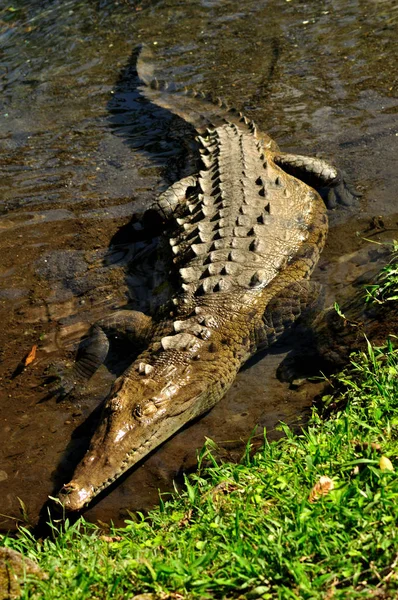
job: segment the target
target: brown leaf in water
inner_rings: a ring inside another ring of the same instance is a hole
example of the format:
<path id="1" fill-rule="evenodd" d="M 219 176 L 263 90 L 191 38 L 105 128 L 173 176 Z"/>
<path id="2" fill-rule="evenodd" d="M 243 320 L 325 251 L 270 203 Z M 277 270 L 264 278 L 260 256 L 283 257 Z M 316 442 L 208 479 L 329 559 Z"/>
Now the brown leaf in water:
<path id="1" fill-rule="evenodd" d="M 36 358 L 37 344 L 34 344 L 24 360 L 24 367 L 26 367 L 32 363 L 35 359 Z"/>
<path id="2" fill-rule="evenodd" d="M 330 491 L 334 489 L 334 482 L 329 477 L 325 476 L 321 476 L 310 492 L 308 500 L 312 503 L 318 500 L 322 496 L 327 495 Z"/>

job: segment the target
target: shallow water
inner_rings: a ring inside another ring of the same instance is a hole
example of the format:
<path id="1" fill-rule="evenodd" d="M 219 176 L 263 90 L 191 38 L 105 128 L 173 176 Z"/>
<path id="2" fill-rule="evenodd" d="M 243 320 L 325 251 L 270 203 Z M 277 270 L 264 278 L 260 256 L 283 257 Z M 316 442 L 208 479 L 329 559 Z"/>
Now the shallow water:
<path id="1" fill-rule="evenodd" d="M 72 359 L 78 342 L 91 323 L 132 299 L 137 306 L 148 309 L 154 297 L 147 291 L 157 283 L 140 262 L 131 260 L 143 246 L 130 218 L 141 213 L 157 194 L 189 168 L 191 157 L 186 127 L 179 120 L 147 104 L 136 91 L 133 51 L 143 41 L 153 48 L 158 69 L 165 77 L 218 95 L 246 113 L 275 138 L 283 150 L 322 155 L 344 169 L 363 195 L 351 208 L 338 208 L 330 216 L 331 227 L 327 245 L 315 276 L 327 286 L 327 302 L 349 296 L 358 277 L 375 268 L 379 256 L 367 239 L 378 241 L 396 238 L 398 208 L 396 204 L 398 135 L 397 106 L 398 8 L 393 0 L 320 0 L 172 1 L 18 1 L 0 4 L 0 256 L 0 311 L 1 327 L 0 402 L 1 459 L 0 468 L 0 514 L 0 528 L 13 527 L 20 516 L 20 499 L 33 523 L 48 495 L 55 492 L 68 477 L 84 449 L 90 429 L 89 416 L 115 376 L 103 368 L 75 402 L 42 401 L 46 392 L 40 387 L 46 367 Z M 224 400 L 207 415 L 166 443 L 85 514 L 88 518 L 119 522 L 130 510 L 147 509 L 157 502 L 158 492 L 172 489 L 172 480 L 195 467 L 196 452 L 208 436 L 218 442 L 222 457 L 237 459 L 255 426 L 260 441 L 264 426 L 271 435 L 280 418 L 294 425 L 305 419 L 312 401 L 323 385 L 309 382 L 295 390 L 278 381 L 274 373 L 289 348 L 281 347 L 243 371 Z M 18 364 L 34 344 L 38 344 L 37 359 L 24 371 L 16 375 Z M 122 368 L 116 360 L 110 365 L 114 374 Z M 376 229 L 371 218 L 381 216 L 382 224 Z"/>

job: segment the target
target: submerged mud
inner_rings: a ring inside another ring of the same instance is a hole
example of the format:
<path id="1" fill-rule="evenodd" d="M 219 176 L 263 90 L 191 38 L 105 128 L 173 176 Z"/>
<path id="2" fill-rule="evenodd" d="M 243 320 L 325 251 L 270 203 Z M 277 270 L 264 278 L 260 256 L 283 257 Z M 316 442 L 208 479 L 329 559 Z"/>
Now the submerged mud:
<path id="1" fill-rule="evenodd" d="M 146 311 L 161 303 L 167 292 L 167 270 L 143 237 L 138 218 L 156 195 L 194 167 L 192 131 L 180 120 L 146 103 L 137 92 L 134 68 L 134 48 L 144 41 L 152 47 L 163 76 L 220 96 L 252 118 L 287 151 L 321 155 L 341 166 L 363 195 L 351 207 L 332 210 L 327 245 L 314 277 L 325 284 L 327 304 L 350 297 L 383 261 L 383 251 L 377 243 L 396 238 L 398 211 L 396 204 L 398 135 L 396 70 L 398 14 L 393 1 L 263 1 L 141 2 L 29 2 L 20 0 L 0 10 L 1 79 L 0 114 L 0 362 L 0 529 L 13 528 L 19 519 L 35 522 L 49 494 L 54 494 L 69 477 L 86 447 L 96 416 L 95 410 L 114 378 L 129 362 L 123 348 L 116 348 L 107 364 L 77 397 L 59 402 L 46 396 L 45 376 L 54 366 L 72 362 L 79 340 L 93 322 L 128 303 Z M 196 463 L 196 454 L 207 437 L 216 440 L 221 458 L 239 460 L 249 436 L 260 445 L 264 427 L 272 437 L 280 419 L 298 427 L 306 418 L 314 397 L 323 389 L 322 381 L 290 387 L 276 378 L 277 368 L 296 341 L 293 333 L 289 340 L 244 368 L 226 397 L 210 413 L 175 436 L 144 461 L 86 513 L 87 519 L 119 522 L 133 510 L 145 510 L 157 503 L 159 492 L 170 491 Z M 19 367 L 25 355 L 37 344 L 36 358 L 27 368 Z"/>

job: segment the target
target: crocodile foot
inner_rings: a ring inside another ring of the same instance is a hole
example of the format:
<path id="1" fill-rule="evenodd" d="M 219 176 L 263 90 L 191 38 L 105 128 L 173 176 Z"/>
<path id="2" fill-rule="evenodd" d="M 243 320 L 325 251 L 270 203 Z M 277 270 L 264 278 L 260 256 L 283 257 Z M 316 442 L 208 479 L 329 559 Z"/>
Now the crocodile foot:
<path id="1" fill-rule="evenodd" d="M 355 189 L 355 188 L 351 183 L 347 182 L 347 177 L 344 172 L 340 171 L 340 180 L 338 184 L 325 190 L 325 197 L 321 192 L 321 195 L 324 199 L 326 205 L 329 210 L 337 207 L 337 205 L 347 206 L 351 206 L 357 198 L 361 197 L 362 193 Z"/>

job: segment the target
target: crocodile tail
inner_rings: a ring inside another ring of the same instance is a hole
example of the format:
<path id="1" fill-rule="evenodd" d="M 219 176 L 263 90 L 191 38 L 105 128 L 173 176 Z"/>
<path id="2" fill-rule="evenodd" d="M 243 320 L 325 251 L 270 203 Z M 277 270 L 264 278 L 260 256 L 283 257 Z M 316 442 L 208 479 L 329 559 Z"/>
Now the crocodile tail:
<path id="1" fill-rule="evenodd" d="M 208 128 L 213 129 L 225 124 L 234 124 L 242 130 L 246 130 L 252 134 L 257 132 L 255 123 L 233 108 L 229 107 L 222 99 L 176 84 L 159 80 L 154 76 L 155 70 L 153 62 L 153 54 L 147 46 L 142 45 L 137 58 L 136 67 L 138 76 L 143 85 L 139 87 L 140 92 L 151 102 L 175 114 L 191 124 L 199 134 L 204 134 Z"/>

